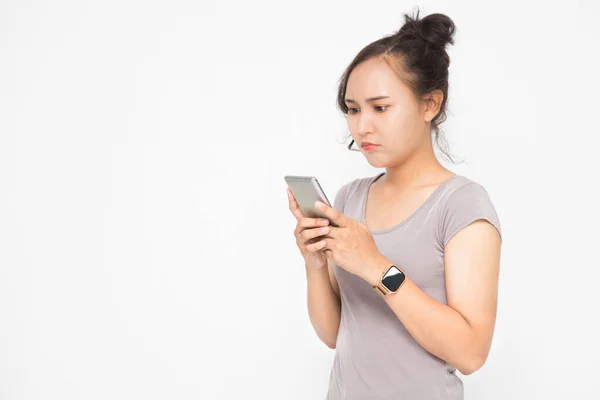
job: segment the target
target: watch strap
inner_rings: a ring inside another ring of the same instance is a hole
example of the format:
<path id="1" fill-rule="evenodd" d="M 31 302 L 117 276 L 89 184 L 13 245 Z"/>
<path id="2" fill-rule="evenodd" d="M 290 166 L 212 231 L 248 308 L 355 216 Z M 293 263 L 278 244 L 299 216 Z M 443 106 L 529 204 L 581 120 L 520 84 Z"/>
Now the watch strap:
<path id="1" fill-rule="evenodd" d="M 379 285 L 373 286 L 373 289 L 383 297 L 392 292 L 381 282 Z"/>

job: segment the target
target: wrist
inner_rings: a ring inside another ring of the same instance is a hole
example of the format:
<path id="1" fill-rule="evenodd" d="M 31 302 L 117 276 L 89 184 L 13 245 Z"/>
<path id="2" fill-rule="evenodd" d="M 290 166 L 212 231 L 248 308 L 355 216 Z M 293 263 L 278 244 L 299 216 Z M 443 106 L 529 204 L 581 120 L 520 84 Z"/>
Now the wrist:
<path id="1" fill-rule="evenodd" d="M 312 266 L 305 263 L 305 269 L 307 276 L 320 275 L 324 273 L 328 274 L 328 268 L 326 263 L 322 266 Z"/>
<path id="2" fill-rule="evenodd" d="M 367 270 L 365 276 L 362 278 L 366 281 L 372 286 L 376 286 L 381 283 L 381 279 L 384 274 L 389 268 L 393 263 L 392 261 L 383 256 L 379 256 L 372 262 L 370 266 Z"/>

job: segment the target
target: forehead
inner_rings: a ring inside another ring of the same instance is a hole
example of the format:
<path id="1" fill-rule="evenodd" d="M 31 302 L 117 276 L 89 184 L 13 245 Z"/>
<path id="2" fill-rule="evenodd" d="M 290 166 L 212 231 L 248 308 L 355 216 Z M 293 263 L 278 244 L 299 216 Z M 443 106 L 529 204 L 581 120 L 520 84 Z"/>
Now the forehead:
<path id="1" fill-rule="evenodd" d="M 404 98 L 410 95 L 410 91 L 408 87 L 399 77 L 389 64 L 384 60 L 380 58 L 372 58 L 360 64 L 353 69 L 348 79 L 346 90 L 346 98 L 361 102 L 368 98 L 378 96 L 389 96 L 393 98 Z"/>

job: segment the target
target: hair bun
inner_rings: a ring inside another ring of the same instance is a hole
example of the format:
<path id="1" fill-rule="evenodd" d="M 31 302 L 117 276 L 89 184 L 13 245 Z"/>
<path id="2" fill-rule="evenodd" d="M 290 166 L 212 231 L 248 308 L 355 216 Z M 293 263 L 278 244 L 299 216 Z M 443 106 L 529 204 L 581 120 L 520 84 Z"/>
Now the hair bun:
<path id="1" fill-rule="evenodd" d="M 404 13 L 405 22 L 397 34 L 400 37 L 412 36 L 421 40 L 432 47 L 444 50 L 448 43 L 454 44 L 453 37 L 456 29 L 453 21 L 447 16 L 443 14 L 437 13 L 429 15 L 421 19 L 419 17 L 419 9 L 416 16 L 412 17 Z"/>

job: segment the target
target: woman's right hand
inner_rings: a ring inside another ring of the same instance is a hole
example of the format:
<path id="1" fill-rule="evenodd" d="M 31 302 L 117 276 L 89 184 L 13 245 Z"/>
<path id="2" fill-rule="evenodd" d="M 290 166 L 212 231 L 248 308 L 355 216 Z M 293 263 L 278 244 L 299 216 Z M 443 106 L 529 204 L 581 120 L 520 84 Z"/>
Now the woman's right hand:
<path id="1" fill-rule="evenodd" d="M 319 245 L 320 240 L 329 232 L 329 221 L 326 219 L 305 217 L 302 212 L 289 187 L 287 190 L 290 210 L 297 220 L 297 224 L 294 231 L 294 235 L 296 239 L 296 243 L 305 261 L 306 267 L 318 269 L 327 266 L 327 256 L 325 251 L 331 251 L 327 249 L 323 252 L 323 247 Z M 323 227 L 326 231 L 322 231 Z"/>

